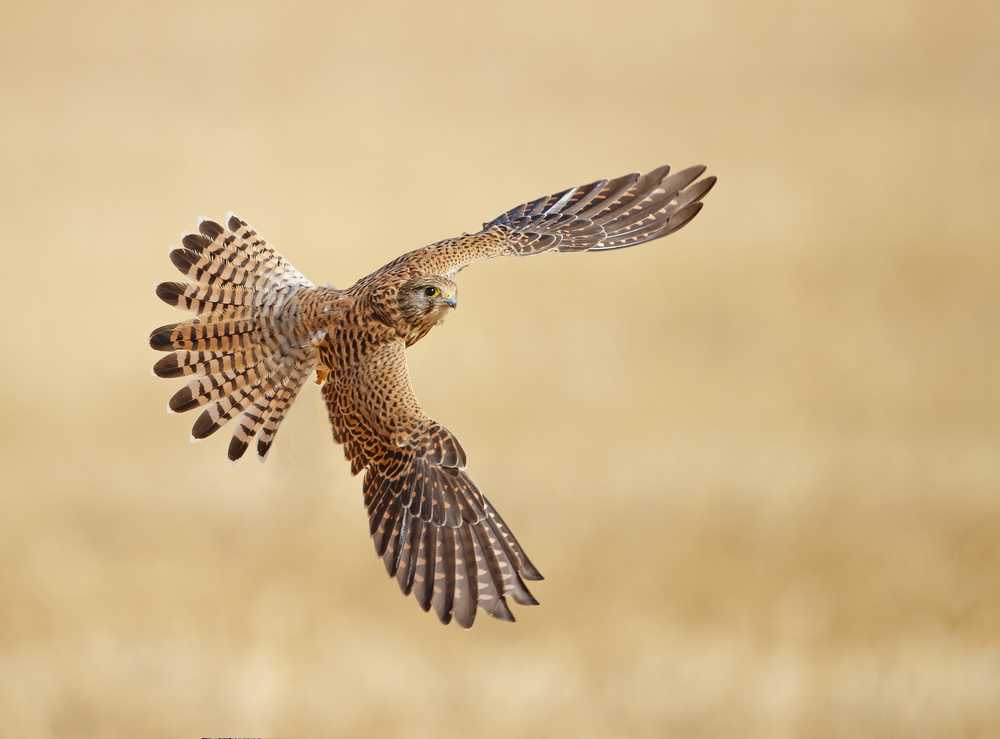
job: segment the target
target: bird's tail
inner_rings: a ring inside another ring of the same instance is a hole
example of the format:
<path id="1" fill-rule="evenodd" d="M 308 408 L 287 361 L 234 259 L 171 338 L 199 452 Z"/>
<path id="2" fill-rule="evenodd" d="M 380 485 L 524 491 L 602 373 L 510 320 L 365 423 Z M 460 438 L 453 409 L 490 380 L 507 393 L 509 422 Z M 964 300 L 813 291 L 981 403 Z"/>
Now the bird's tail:
<path id="1" fill-rule="evenodd" d="M 200 219 L 198 233 L 183 234 L 181 247 L 172 248 L 169 259 L 190 282 L 164 282 L 157 285 L 155 294 L 168 304 L 195 314 L 192 319 L 159 327 L 150 334 L 150 347 L 169 353 L 153 365 L 153 374 L 164 378 L 187 377 L 190 381 L 170 398 L 168 410 L 175 413 L 204 408 L 192 427 L 192 441 L 209 436 L 234 418 L 238 418 L 227 455 L 233 462 L 243 455 L 256 435 L 258 456 L 263 460 L 290 405 L 318 362 L 317 344 L 325 334 L 324 328 L 343 307 L 343 293 L 332 288 L 316 288 L 242 220 L 229 213 L 226 227 L 207 219 Z"/>
<path id="2" fill-rule="evenodd" d="M 497 227 L 510 229 L 504 244 L 512 254 L 526 256 L 548 251 L 593 251 L 617 249 L 639 244 L 673 233 L 690 221 L 702 207 L 701 199 L 710 191 L 717 180 L 713 175 L 699 180 L 706 167 L 697 165 L 672 174 L 669 166 L 662 166 L 646 174 L 633 173 L 611 180 L 603 180 L 536 199 L 513 209 L 484 225 L 484 231 Z"/>

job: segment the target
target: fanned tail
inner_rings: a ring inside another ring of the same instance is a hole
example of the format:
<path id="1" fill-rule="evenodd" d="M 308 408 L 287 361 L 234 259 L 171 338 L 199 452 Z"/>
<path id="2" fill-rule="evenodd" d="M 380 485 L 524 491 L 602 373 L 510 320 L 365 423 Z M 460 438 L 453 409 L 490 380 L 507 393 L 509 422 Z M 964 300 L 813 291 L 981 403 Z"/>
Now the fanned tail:
<path id="1" fill-rule="evenodd" d="M 602 180 L 533 200 L 507 212 L 484 226 L 484 232 L 494 228 L 509 229 L 505 244 L 510 254 L 526 256 L 547 251 L 593 251 L 617 249 L 640 244 L 675 232 L 691 220 L 702 207 L 701 199 L 710 191 L 717 180 L 713 175 L 699 180 L 706 168 L 698 164 L 670 175 L 670 166 L 662 166 L 644 175 L 634 173 L 611 180 Z"/>
<path id="2" fill-rule="evenodd" d="M 229 213 L 226 228 L 213 221 L 201 218 L 198 232 L 183 235 L 182 246 L 170 250 L 171 261 L 190 282 L 163 282 L 155 290 L 164 302 L 195 314 L 195 318 L 157 328 L 150 335 L 150 347 L 169 353 L 154 365 L 153 373 L 164 378 L 187 377 L 190 381 L 169 400 L 171 413 L 204 408 L 192 427 L 192 441 L 207 437 L 232 420 L 238 418 L 228 452 L 231 462 L 241 458 L 256 435 L 258 457 L 265 459 L 278 429 L 295 397 L 318 362 L 318 345 L 331 321 L 346 306 L 346 296 L 331 287 L 316 288 L 242 220 Z"/>

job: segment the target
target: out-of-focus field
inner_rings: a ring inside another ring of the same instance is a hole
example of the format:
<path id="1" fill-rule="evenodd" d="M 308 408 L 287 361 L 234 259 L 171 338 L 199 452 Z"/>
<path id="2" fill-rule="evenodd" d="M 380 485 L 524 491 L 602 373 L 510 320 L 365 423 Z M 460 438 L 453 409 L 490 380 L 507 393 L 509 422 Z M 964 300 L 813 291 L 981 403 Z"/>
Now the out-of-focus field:
<path id="1" fill-rule="evenodd" d="M 1000 737 L 1000 194 L 1000 12 L 993 2 L 570 3 L 7 3 L 0 11 L 0 217 L 4 239 L 0 558 L 0 736 L 149 736 Z M 190 418 L 165 415 L 166 399 L 180 384 L 150 377 L 149 330 L 180 316 L 154 298 L 152 284 L 176 276 L 166 252 L 199 216 L 238 211 L 314 281 L 345 286 L 403 251 L 469 230 L 529 197 L 663 163 L 706 163 L 720 179 L 700 217 L 676 236 L 628 251 L 496 261 L 463 272 L 459 310 L 409 354 L 421 403 L 464 441 L 473 475 L 548 579 L 533 588 L 542 606 L 516 609 L 517 625 L 480 620 L 470 632 L 443 626 L 400 594 L 373 553 L 359 487 L 331 440 L 316 386 L 306 387 L 266 464 L 226 465 L 224 437 L 189 445 Z"/>

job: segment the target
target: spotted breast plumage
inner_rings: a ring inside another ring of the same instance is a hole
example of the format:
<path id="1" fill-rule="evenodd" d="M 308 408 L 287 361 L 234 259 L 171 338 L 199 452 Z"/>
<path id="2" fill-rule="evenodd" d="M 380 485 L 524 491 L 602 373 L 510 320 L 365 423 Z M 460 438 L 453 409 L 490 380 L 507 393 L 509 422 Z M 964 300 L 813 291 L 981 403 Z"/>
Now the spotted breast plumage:
<path id="1" fill-rule="evenodd" d="M 152 348 L 168 353 L 153 366 L 156 376 L 189 380 L 168 402 L 172 413 L 202 409 L 192 428 L 192 440 L 204 438 L 234 421 L 227 457 L 235 463 L 255 440 L 259 459 L 266 459 L 281 422 L 307 379 L 316 372 L 337 444 L 342 444 L 353 474 L 364 471 L 363 490 L 375 549 L 405 595 L 412 593 L 425 611 L 433 607 L 440 621 L 470 628 L 479 608 L 495 618 L 514 621 L 507 599 L 523 605 L 538 604 L 524 582 L 543 579 L 498 513 L 466 473 L 466 454 L 456 437 L 422 411 L 408 378 L 405 348 L 420 340 L 458 304 L 454 274 L 472 263 L 497 256 L 528 256 L 544 252 L 601 251 L 633 246 L 673 233 L 695 217 L 716 180 L 699 165 L 672 174 L 666 165 L 644 175 L 634 174 L 573 188 L 523 204 L 486 223 L 480 232 L 438 242 L 403 255 L 346 289 L 313 285 L 248 225 L 231 213 L 224 225 L 205 219 L 170 252 L 171 261 L 189 281 L 160 283 L 155 291 L 164 302 L 195 314 L 192 319 L 156 328 L 149 337 Z"/>

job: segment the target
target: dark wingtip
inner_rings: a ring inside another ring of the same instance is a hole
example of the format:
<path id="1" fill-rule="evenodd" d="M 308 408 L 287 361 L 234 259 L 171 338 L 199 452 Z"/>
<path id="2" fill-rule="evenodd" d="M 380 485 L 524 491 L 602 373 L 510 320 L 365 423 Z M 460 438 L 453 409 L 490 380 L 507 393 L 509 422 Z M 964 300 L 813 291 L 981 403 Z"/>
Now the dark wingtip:
<path id="1" fill-rule="evenodd" d="M 700 197 L 704 197 L 715 185 L 718 179 L 716 175 L 711 175 L 711 176 L 704 178 L 701 182 L 705 183 L 703 191 L 701 192 Z"/>
<path id="2" fill-rule="evenodd" d="M 480 604 L 487 613 L 492 617 L 505 622 L 512 623 L 516 621 L 515 617 L 508 606 L 505 597 L 501 597 L 491 604 L 487 604 L 482 602 Z"/>
<path id="3" fill-rule="evenodd" d="M 662 165 L 644 174 L 645 177 L 654 182 L 659 182 L 669 174 L 671 170 L 670 165 Z"/>
<path id="4" fill-rule="evenodd" d="M 474 624 L 475 618 L 475 612 L 473 611 L 471 615 L 462 613 L 463 614 L 455 613 L 455 622 L 463 629 L 467 630 L 471 629 Z"/>
<path id="5" fill-rule="evenodd" d="M 693 180 L 699 177 L 707 170 L 707 166 L 702 164 L 697 164 L 689 167 L 681 171 L 684 173 L 689 173 Z"/>
<path id="6" fill-rule="evenodd" d="M 446 611 L 444 612 L 437 612 L 438 617 L 440 621 L 443 625 L 447 625 L 451 623 L 453 615 L 451 611 Z"/>
<path id="7" fill-rule="evenodd" d="M 534 565 L 522 555 L 522 562 L 518 572 L 524 579 L 532 581 L 539 581 L 544 580 L 544 578 Z"/>
<path id="8" fill-rule="evenodd" d="M 417 597 L 417 601 L 421 608 L 425 612 L 429 612 L 431 607 L 431 599 L 432 591 L 431 587 L 428 587 L 426 597 L 422 598 Z"/>
<path id="9" fill-rule="evenodd" d="M 690 203 L 702 200 L 715 185 L 717 181 L 717 177 L 713 175 L 694 182 L 685 188 L 680 195 L 680 201 Z"/>
<path id="10" fill-rule="evenodd" d="M 668 224 L 663 235 L 674 233 L 690 222 L 698 213 L 702 208 L 704 204 L 700 200 L 686 206 L 671 216 L 668 220 Z"/>
<path id="11" fill-rule="evenodd" d="M 521 588 L 513 590 L 510 595 L 519 605 L 530 606 L 539 605 L 539 603 L 530 592 L 523 585 Z"/>

